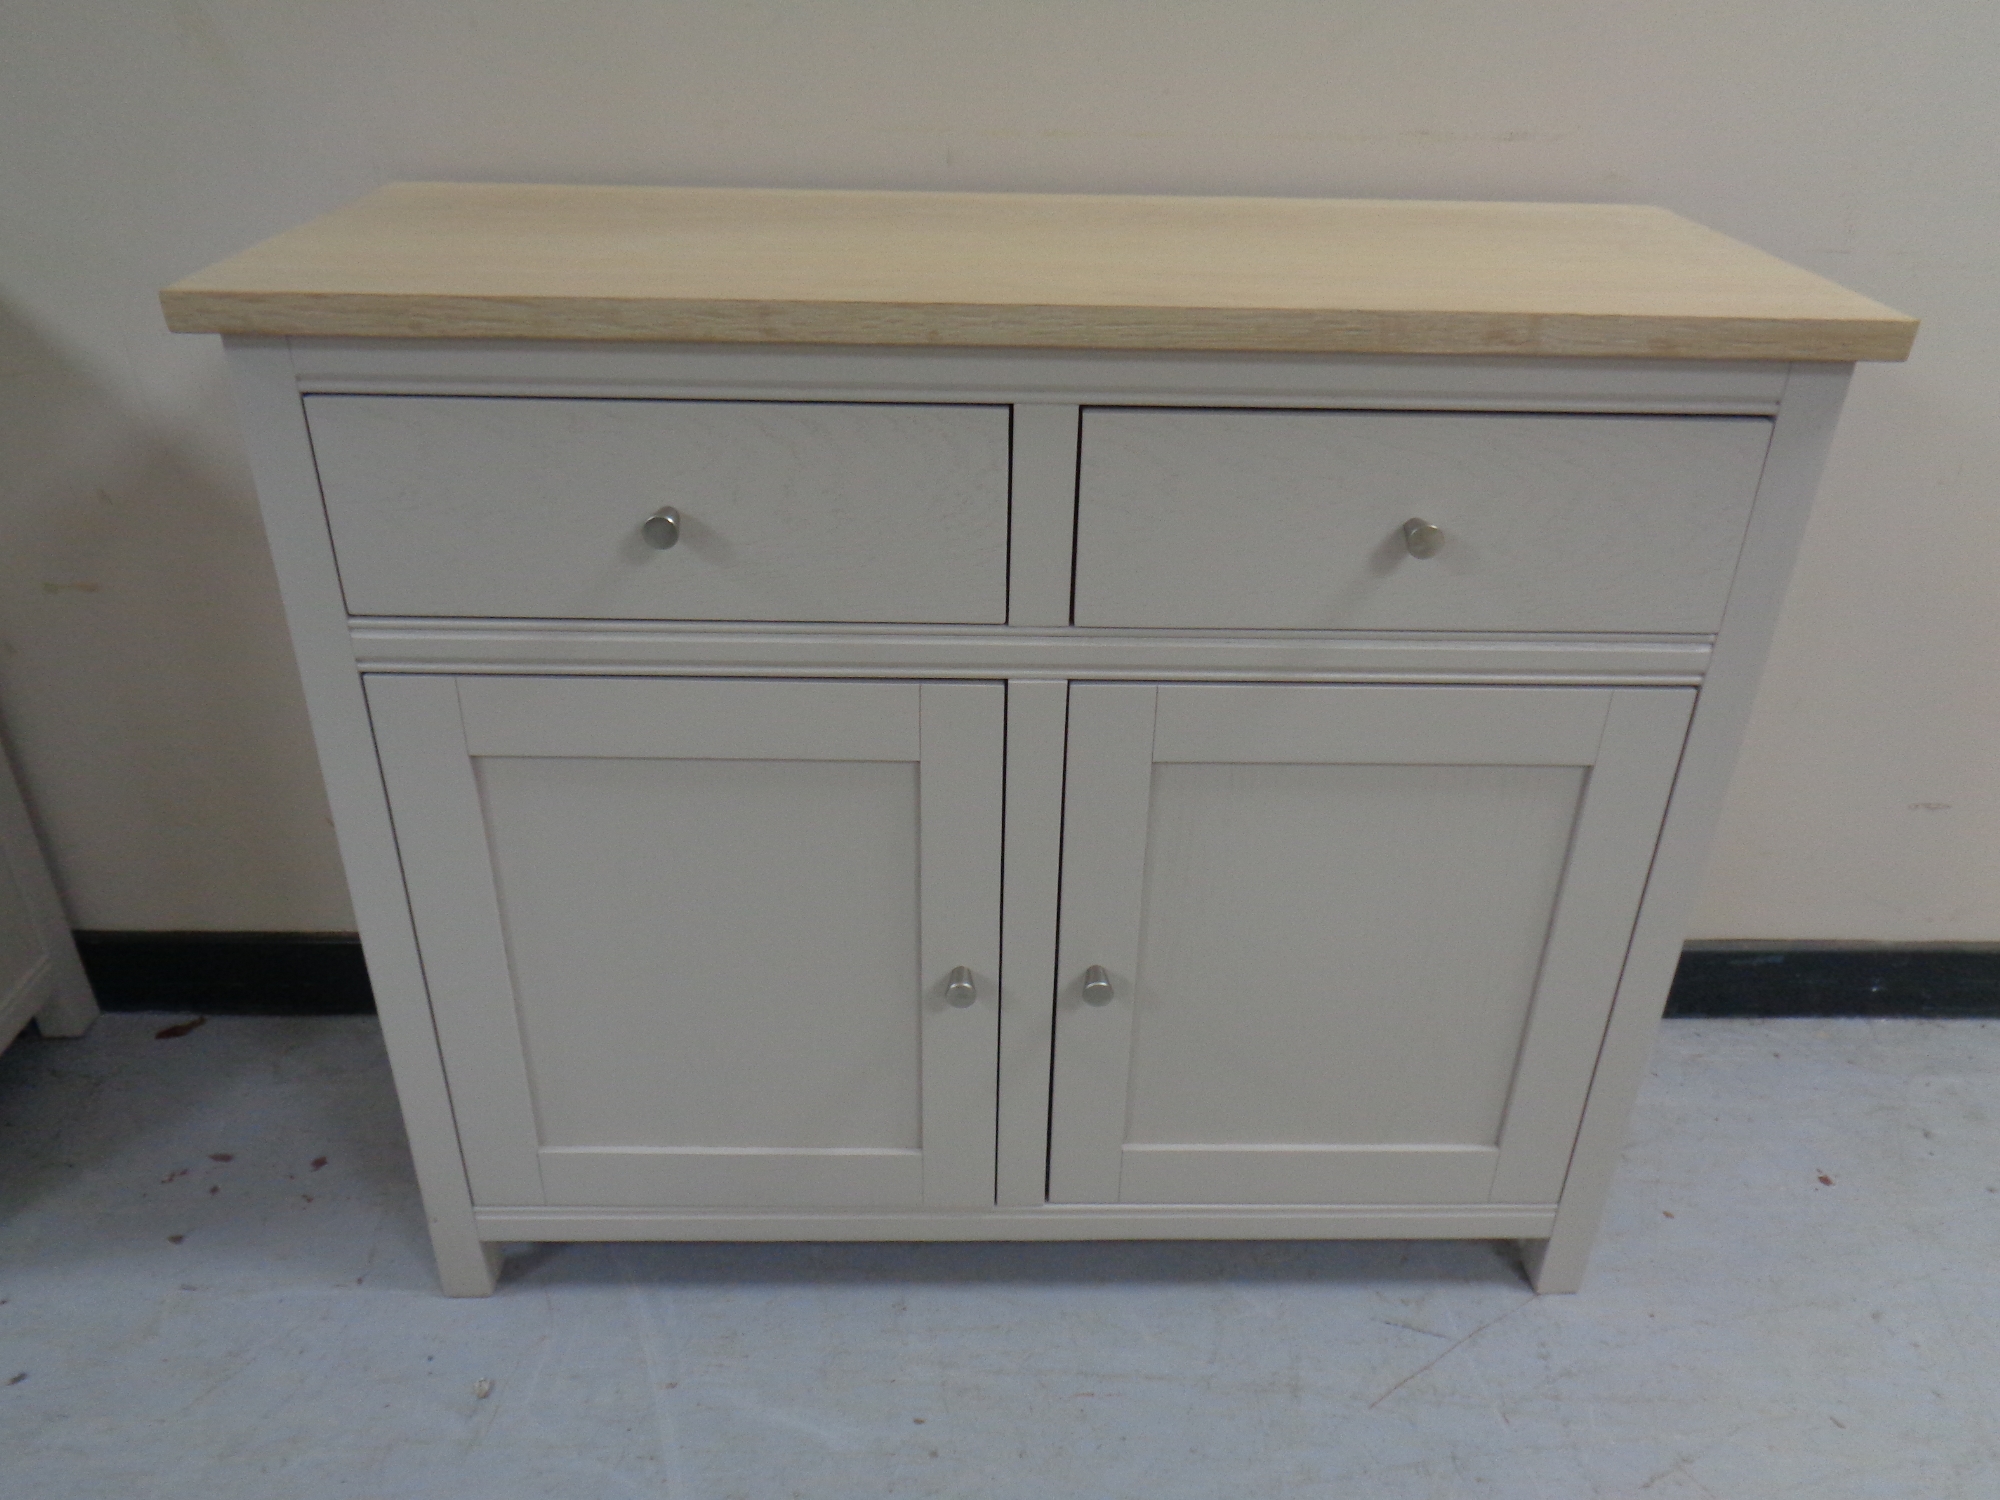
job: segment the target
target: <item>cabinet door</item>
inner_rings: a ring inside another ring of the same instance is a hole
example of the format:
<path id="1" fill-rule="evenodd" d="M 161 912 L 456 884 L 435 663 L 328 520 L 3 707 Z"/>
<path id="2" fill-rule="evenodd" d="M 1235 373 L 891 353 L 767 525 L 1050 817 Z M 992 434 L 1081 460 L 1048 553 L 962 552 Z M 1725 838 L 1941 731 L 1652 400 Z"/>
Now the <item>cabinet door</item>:
<path id="1" fill-rule="evenodd" d="M 1050 1184 L 1055 1202 L 1304 1204 L 1550 1202 L 1557 1198 L 1695 694 L 1684 689 L 1076 684 L 1070 695 Z M 1081 992 L 1089 967 L 1106 969 L 1113 997 L 1095 1006 Z"/>
<path id="2" fill-rule="evenodd" d="M 801 1208 L 989 1205 L 993 1198 L 1003 685 L 985 684 L 398 676 L 370 677 L 368 696 L 474 1199 L 483 1205 Z M 957 966 L 972 971 L 974 1002 L 950 1005 L 945 986 Z"/>

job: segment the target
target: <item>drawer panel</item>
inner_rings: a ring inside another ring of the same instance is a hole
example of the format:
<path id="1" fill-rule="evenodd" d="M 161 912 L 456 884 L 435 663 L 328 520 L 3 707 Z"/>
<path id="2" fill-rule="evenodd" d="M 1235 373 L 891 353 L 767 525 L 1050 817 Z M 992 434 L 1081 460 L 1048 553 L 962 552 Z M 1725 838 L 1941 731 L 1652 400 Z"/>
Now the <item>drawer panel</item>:
<path id="1" fill-rule="evenodd" d="M 312 395 L 305 403 L 335 551 L 350 613 L 360 615 L 832 622 L 1003 623 L 1005 619 L 1010 415 L 1007 407 L 835 403 Z M 641 525 L 667 505 L 680 512 L 679 542 L 664 551 L 647 545 Z"/>
<path id="2" fill-rule="evenodd" d="M 1089 409 L 1082 420 L 1075 595 L 1075 623 L 1098 626 L 1709 633 L 1718 628 L 1771 430 L 1769 419 L 1378 412 L 1106 409 Z M 1431 557 L 1412 557 L 1400 530 L 1413 517 L 1442 528 L 1443 542 Z"/>

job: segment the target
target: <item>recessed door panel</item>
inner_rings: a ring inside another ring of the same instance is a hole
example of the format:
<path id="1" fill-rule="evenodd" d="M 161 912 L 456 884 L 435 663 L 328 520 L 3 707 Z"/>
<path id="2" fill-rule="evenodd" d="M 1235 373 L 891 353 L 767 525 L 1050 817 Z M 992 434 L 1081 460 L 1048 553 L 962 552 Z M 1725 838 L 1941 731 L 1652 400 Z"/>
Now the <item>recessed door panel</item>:
<path id="1" fill-rule="evenodd" d="M 476 761 L 541 1141 L 557 1150 L 764 1147 L 915 1149 L 920 1145 L 917 911 L 917 765 L 911 763 L 519 757 Z"/>
<path id="2" fill-rule="evenodd" d="M 1584 774 L 1572 766 L 1156 765 L 1153 777 L 1128 1131 L 1130 1143 L 1496 1145 Z"/>

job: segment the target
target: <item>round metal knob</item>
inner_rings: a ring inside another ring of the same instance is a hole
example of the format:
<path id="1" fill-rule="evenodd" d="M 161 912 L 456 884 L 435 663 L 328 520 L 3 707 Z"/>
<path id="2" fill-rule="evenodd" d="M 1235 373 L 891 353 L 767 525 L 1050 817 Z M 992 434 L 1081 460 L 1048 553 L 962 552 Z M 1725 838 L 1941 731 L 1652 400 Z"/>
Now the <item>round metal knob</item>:
<path id="1" fill-rule="evenodd" d="M 1441 547 L 1444 537 L 1441 528 L 1420 518 L 1411 518 L 1401 526 L 1401 535 L 1407 550 L 1411 556 L 1422 559 L 1433 556 Z"/>
<path id="2" fill-rule="evenodd" d="M 644 540 L 655 549 L 664 550 L 674 547 L 680 538 L 681 515 L 674 507 L 662 507 L 644 522 L 641 529 Z"/>
<path id="3" fill-rule="evenodd" d="M 1086 1004 L 1101 1006 L 1109 1003 L 1114 997 L 1114 989 L 1109 974 L 1103 966 L 1093 965 L 1086 970 L 1082 987 L 1082 996 Z"/>
<path id="4" fill-rule="evenodd" d="M 971 970 L 965 966 L 957 966 L 949 973 L 944 989 L 944 995 L 949 1004 L 957 1008 L 970 1007 L 976 1000 L 976 984 Z"/>

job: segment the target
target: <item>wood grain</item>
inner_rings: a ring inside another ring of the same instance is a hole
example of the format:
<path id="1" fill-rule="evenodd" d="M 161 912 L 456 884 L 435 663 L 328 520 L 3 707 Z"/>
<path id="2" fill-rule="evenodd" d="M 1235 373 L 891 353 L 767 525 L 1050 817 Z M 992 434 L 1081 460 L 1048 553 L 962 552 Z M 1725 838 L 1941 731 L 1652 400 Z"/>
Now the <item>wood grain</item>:
<path id="1" fill-rule="evenodd" d="M 642 340 L 698 342 L 1847 361 L 1905 359 L 1916 320 L 1659 208 L 1621 205 L 869 192 L 410 183 L 393 185 L 176 283 L 161 294 L 173 330 L 285 336 Z"/>

